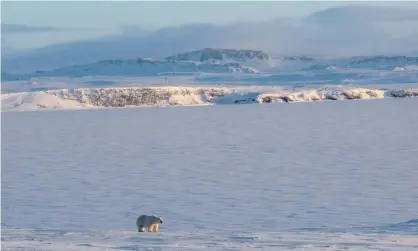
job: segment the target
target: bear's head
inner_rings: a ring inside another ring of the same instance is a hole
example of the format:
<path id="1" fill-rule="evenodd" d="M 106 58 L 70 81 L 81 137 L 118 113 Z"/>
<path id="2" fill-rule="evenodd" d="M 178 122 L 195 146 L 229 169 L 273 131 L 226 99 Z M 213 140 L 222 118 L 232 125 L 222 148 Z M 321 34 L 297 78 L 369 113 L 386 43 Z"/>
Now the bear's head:
<path id="1" fill-rule="evenodd" d="M 154 216 L 156 215 L 153 216 L 155 221 L 158 222 L 162 224 L 163 222 L 163 218 L 160 216 Z"/>

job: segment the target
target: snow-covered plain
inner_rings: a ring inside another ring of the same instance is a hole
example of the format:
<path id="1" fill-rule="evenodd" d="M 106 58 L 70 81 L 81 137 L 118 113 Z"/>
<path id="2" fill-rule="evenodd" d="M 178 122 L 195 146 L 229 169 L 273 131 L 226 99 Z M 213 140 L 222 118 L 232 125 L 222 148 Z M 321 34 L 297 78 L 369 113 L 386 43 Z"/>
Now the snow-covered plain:
<path id="1" fill-rule="evenodd" d="M 177 55 L 160 60 L 110 60 L 18 76 L 2 73 L 1 109 L 2 117 L 2 250 L 315 250 L 418 250 L 418 142 L 418 92 L 417 57 L 383 56 L 325 60 L 301 57 L 274 58 L 262 52 L 206 49 Z M 135 218 L 144 213 L 162 215 L 164 220 L 160 233 L 136 233 Z M 254 105 L 260 103 L 299 103 L 290 105 Z M 173 106 L 199 106 L 174 109 L 160 108 Z M 58 112 L 26 112 L 53 110 Z"/>
<path id="2" fill-rule="evenodd" d="M 112 109 L 57 112 L 36 112 L 2 113 L 2 250 L 301 250 L 418 250 L 418 157 L 417 153 L 418 145 L 418 98 L 402 99 L 388 98 L 376 100 L 304 103 L 289 105 L 245 105 L 134 109 Z M 135 227 L 136 217 L 142 213 L 162 215 L 164 219 L 160 233 L 137 233 Z"/>

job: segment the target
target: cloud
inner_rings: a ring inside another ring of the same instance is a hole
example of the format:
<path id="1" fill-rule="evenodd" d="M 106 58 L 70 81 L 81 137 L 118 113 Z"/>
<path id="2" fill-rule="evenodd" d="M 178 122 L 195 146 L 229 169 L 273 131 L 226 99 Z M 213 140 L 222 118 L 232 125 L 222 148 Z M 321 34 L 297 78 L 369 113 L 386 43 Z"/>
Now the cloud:
<path id="1" fill-rule="evenodd" d="M 64 31 L 79 30 L 83 30 L 81 29 L 76 29 L 60 28 L 48 26 L 31 26 L 19 24 L 12 24 L 2 23 L 1 26 L 1 33 L 8 34 L 29 33 L 40 33 L 47 32 Z"/>
<path id="2" fill-rule="evenodd" d="M 393 9 L 389 12 L 386 8 L 366 7 L 355 7 L 347 6 L 320 11 L 300 20 L 288 20 L 278 19 L 269 21 L 248 23 L 240 23 L 225 25 L 199 24 L 190 24 L 144 32 L 133 26 L 125 28 L 123 34 L 90 40 L 59 44 L 33 50 L 32 51 L 4 57 L 3 69 L 10 72 L 18 69 L 23 71 L 46 70 L 76 64 L 90 63 L 101 60 L 110 59 L 121 59 L 143 57 L 162 58 L 177 53 L 208 48 L 257 49 L 270 53 L 283 55 L 340 56 L 350 56 L 380 54 L 400 54 L 418 50 L 418 24 L 414 16 L 409 10 L 399 9 Z M 391 22 L 390 29 L 388 24 L 380 25 L 381 21 Z M 408 28 L 402 20 L 410 22 Z M 390 13 L 389 18 L 380 13 Z"/>
<path id="3" fill-rule="evenodd" d="M 157 30 L 156 28 L 151 25 L 146 26 L 146 29 L 145 26 L 131 25 L 121 25 L 118 27 L 118 31 L 121 33 L 126 34 L 148 34 L 152 32 L 153 31 Z"/>
<path id="4" fill-rule="evenodd" d="M 364 5 L 354 5 L 338 7 L 328 9 L 314 13 L 310 15 L 306 18 L 307 21 L 312 22 L 325 24 L 347 22 L 379 22 L 384 21 L 395 22 L 414 21 L 418 21 L 418 13 L 417 9 L 407 9 L 405 8 L 380 6 L 380 7 Z"/>
<path id="5" fill-rule="evenodd" d="M 10 45 L 3 40 L 3 39 L 2 37 L 1 46 L 1 56 L 10 55 L 8 54 L 13 54 L 16 50 Z"/>

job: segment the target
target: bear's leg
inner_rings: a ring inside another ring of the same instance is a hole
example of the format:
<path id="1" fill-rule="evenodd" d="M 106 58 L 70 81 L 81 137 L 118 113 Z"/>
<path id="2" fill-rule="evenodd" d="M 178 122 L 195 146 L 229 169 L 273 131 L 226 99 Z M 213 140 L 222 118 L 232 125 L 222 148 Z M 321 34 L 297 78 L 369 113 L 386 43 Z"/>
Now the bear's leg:
<path id="1" fill-rule="evenodd" d="M 150 232 L 158 232 L 159 230 L 159 224 L 152 224 L 150 227 Z"/>
<path id="2" fill-rule="evenodd" d="M 150 232 L 154 232 L 155 224 L 151 224 L 149 227 L 148 231 Z"/>
<path id="3" fill-rule="evenodd" d="M 142 225 L 140 225 L 138 229 L 138 232 L 145 232 L 145 227 Z"/>

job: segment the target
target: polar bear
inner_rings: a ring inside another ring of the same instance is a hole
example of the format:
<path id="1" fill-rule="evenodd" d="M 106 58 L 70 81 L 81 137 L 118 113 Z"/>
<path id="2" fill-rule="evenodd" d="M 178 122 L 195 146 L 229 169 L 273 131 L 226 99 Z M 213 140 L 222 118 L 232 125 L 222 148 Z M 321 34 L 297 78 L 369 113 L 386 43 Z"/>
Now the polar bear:
<path id="1" fill-rule="evenodd" d="M 136 223 L 138 230 L 138 232 L 145 232 L 146 230 L 146 228 L 148 228 L 148 232 L 158 232 L 159 230 L 159 224 L 161 224 L 164 222 L 163 221 L 162 217 L 159 217 L 154 215 L 150 216 L 146 215 L 142 215 L 137 218 Z"/>

